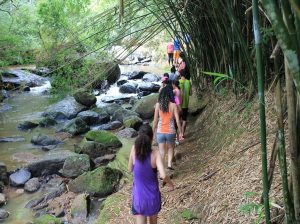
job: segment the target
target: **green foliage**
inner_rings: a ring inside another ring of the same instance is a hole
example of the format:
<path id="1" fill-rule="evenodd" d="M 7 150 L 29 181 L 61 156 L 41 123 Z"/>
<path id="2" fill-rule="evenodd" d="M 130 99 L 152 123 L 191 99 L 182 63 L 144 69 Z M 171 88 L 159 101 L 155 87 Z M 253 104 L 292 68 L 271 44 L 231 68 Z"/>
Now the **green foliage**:
<path id="1" fill-rule="evenodd" d="M 181 215 L 183 219 L 187 220 L 191 220 L 199 218 L 193 213 L 193 212 L 188 209 L 186 209 L 182 211 Z"/>

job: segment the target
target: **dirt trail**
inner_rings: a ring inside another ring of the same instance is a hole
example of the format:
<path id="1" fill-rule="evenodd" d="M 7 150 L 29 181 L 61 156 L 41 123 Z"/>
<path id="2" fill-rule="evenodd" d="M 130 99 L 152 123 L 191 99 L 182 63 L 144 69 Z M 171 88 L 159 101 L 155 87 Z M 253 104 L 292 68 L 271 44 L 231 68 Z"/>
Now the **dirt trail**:
<path id="1" fill-rule="evenodd" d="M 225 98 L 218 95 L 210 96 L 210 102 L 203 112 L 198 116 L 190 118 L 187 137 L 176 149 L 180 158 L 176 163 L 173 179 L 176 186 L 174 191 L 169 192 L 166 187 L 162 188 L 162 209 L 159 215 L 159 223 L 173 224 L 190 223 L 253 223 L 258 220 L 259 214 L 252 213 L 246 214 L 240 211 L 243 205 L 251 203 L 258 203 L 261 195 L 261 173 L 258 106 L 256 102 L 250 103 L 244 100 L 236 101 L 234 96 L 230 95 Z M 131 182 L 129 182 L 115 195 L 120 199 L 113 202 L 106 212 L 111 212 L 109 223 L 135 223 L 130 211 L 131 205 Z M 267 138 L 268 148 L 268 156 L 270 156 L 273 143 L 275 138 L 274 129 L 276 125 L 272 102 L 272 96 L 266 97 L 268 118 L 274 118 L 267 121 L 268 134 Z M 270 200 L 281 206 L 282 199 L 281 197 L 280 174 L 277 167 L 274 174 L 274 179 L 270 194 Z M 283 218 L 276 209 L 272 208 L 273 217 Z M 193 216 L 197 218 L 191 220 Z"/>

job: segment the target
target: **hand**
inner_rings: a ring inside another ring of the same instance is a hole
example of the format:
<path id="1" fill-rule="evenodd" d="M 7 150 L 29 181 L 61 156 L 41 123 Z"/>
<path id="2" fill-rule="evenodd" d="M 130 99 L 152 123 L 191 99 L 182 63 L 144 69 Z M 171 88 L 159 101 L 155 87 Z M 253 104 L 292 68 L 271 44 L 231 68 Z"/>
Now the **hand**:
<path id="1" fill-rule="evenodd" d="M 185 140 L 184 139 L 183 134 L 181 132 L 179 135 L 179 141 Z"/>

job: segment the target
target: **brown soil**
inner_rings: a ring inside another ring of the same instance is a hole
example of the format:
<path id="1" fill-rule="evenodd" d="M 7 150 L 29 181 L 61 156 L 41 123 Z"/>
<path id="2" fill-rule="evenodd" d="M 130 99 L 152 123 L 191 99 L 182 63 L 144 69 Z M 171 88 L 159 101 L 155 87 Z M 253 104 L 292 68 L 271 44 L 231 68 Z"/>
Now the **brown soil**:
<path id="1" fill-rule="evenodd" d="M 209 98 L 209 103 L 203 112 L 195 117 L 190 117 L 186 138 L 176 149 L 178 158 L 173 175 L 173 180 L 176 186 L 174 191 L 168 192 L 167 187 L 162 188 L 162 209 L 159 215 L 159 223 L 173 224 L 190 223 L 254 223 L 259 220 L 259 214 L 253 211 L 248 214 L 241 211 L 242 206 L 251 203 L 259 203 L 262 192 L 259 128 L 259 120 L 257 99 L 250 103 L 243 99 L 236 100 L 235 95 L 223 96 L 210 94 L 210 96 L 202 96 Z M 106 211 L 111 213 L 108 223 L 134 223 L 134 218 L 131 214 L 131 181 L 114 195 L 121 199 L 109 206 Z M 276 163 L 273 184 L 270 191 L 270 200 L 276 206 L 271 206 L 272 216 L 279 224 L 282 220 L 282 198 L 279 167 Z M 266 102 L 268 137 L 267 135 L 268 156 L 269 158 L 274 143 L 276 123 L 273 106 L 273 98 L 272 94 L 267 94 Z M 187 220 L 187 214 L 197 216 L 195 219 Z"/>

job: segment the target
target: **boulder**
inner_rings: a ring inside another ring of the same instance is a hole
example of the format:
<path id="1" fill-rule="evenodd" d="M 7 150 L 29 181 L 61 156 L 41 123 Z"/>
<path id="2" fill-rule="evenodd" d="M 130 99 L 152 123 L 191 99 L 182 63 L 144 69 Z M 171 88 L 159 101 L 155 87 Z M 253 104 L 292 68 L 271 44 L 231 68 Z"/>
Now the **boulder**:
<path id="1" fill-rule="evenodd" d="M 77 116 L 77 117 L 82 119 L 82 120 L 86 122 L 87 125 L 93 125 L 101 123 L 101 120 L 99 114 L 96 112 L 92 111 L 88 110 L 90 111 L 86 111 L 80 112 Z M 104 118 L 104 113 L 103 116 Z"/>
<path id="2" fill-rule="evenodd" d="M 104 124 L 94 127 L 94 130 L 114 130 L 119 128 L 122 127 L 122 122 L 118 121 L 112 121 L 114 122 L 110 122 L 106 124 Z"/>
<path id="3" fill-rule="evenodd" d="M 7 203 L 7 199 L 5 195 L 1 193 L 0 194 L 0 207 L 6 204 Z"/>
<path id="4" fill-rule="evenodd" d="M 50 127 L 56 125 L 57 123 L 54 119 L 47 117 L 43 118 L 43 119 L 39 121 L 39 126 L 42 127 Z"/>
<path id="5" fill-rule="evenodd" d="M 150 73 L 148 73 L 144 75 L 142 79 L 144 82 L 157 82 L 161 79 L 158 75 Z"/>
<path id="6" fill-rule="evenodd" d="M 69 157 L 65 160 L 63 167 L 61 171 L 61 174 L 65 177 L 71 178 L 76 177 L 80 175 L 85 172 L 90 170 L 90 160 L 88 155 L 84 154 L 80 155 L 77 155 Z"/>
<path id="7" fill-rule="evenodd" d="M 40 124 L 29 121 L 25 121 L 21 123 L 16 127 L 20 130 L 25 131 L 26 131 L 34 128 L 38 126 Z"/>
<path id="8" fill-rule="evenodd" d="M 92 110 L 94 111 L 98 113 L 98 114 L 101 113 L 105 112 L 106 113 L 111 116 L 112 114 L 113 116 L 114 112 L 120 109 L 121 109 L 123 108 L 119 105 L 115 103 L 111 103 L 113 104 L 106 105 L 105 107 L 95 108 Z"/>
<path id="9" fill-rule="evenodd" d="M 136 90 L 136 85 L 132 83 L 126 83 L 122 85 L 121 85 L 119 89 L 119 92 L 122 93 L 126 93 L 130 94 L 132 93 L 136 93 L 137 89 Z"/>
<path id="10" fill-rule="evenodd" d="M 65 126 L 59 131 L 64 132 L 70 133 L 73 136 L 81 134 L 86 132 L 90 130 L 90 128 L 84 120 L 80 118 L 75 118 L 67 122 Z"/>
<path id="11" fill-rule="evenodd" d="M 138 90 L 141 91 L 147 91 L 154 92 L 158 92 L 160 88 L 160 85 L 158 84 L 147 82 L 143 82 L 138 85 Z"/>
<path id="12" fill-rule="evenodd" d="M 89 141 L 94 141 L 103 144 L 105 147 L 115 149 L 113 148 L 118 148 L 122 146 L 122 144 L 120 141 L 114 134 L 107 131 L 100 130 L 98 131 L 89 131 L 89 132 L 85 134 L 85 138 Z"/>
<path id="13" fill-rule="evenodd" d="M 199 99 L 196 94 L 192 94 L 194 95 L 190 96 L 189 107 L 189 113 L 194 116 L 199 114 L 200 113 L 201 113 L 208 103 L 209 102 L 208 98 Z"/>
<path id="14" fill-rule="evenodd" d="M 7 168 L 5 164 L 6 163 L 0 162 L 0 182 L 5 183 L 3 184 L 8 184 L 8 181 Z M 1 193 L 1 188 L 0 191 Z"/>
<path id="15" fill-rule="evenodd" d="M 147 74 L 147 72 L 141 71 L 134 71 L 127 74 L 129 80 L 136 79 L 142 79 L 145 74 Z"/>
<path id="16" fill-rule="evenodd" d="M 79 153 L 87 154 L 91 159 L 96 158 L 107 154 L 114 153 L 115 153 L 115 149 L 112 149 L 107 147 L 103 144 L 98 142 L 92 141 L 88 141 L 85 139 L 83 139 L 77 151 Z"/>
<path id="17" fill-rule="evenodd" d="M 137 136 L 138 134 L 136 130 L 132 128 L 126 128 L 122 130 L 120 130 L 120 131 L 116 133 L 116 136 L 120 138 L 132 138 Z"/>
<path id="18" fill-rule="evenodd" d="M 90 195 L 82 193 L 76 196 L 71 204 L 71 211 L 70 209 L 72 219 L 72 223 L 76 224 L 86 223 L 86 221 L 88 214 L 88 207 L 89 209 L 88 200 L 89 202 L 88 197 Z"/>
<path id="19" fill-rule="evenodd" d="M 10 175 L 9 178 L 10 185 L 14 187 L 22 186 L 30 179 L 31 175 L 31 173 L 26 169 L 22 169 L 24 168 L 20 169 Z"/>
<path id="20" fill-rule="evenodd" d="M 21 136 L 16 136 L 12 137 L 6 137 L 0 138 L 0 142 L 20 142 L 25 141 L 25 138 Z"/>
<path id="21" fill-rule="evenodd" d="M 132 128 L 136 130 L 138 130 L 143 123 L 143 121 L 140 117 L 136 116 L 129 116 L 131 117 L 126 117 L 123 121 L 124 126 L 128 128 Z"/>
<path id="22" fill-rule="evenodd" d="M 30 91 L 30 87 L 28 86 L 24 86 L 22 89 L 22 91 L 27 92 L 29 92 Z"/>
<path id="23" fill-rule="evenodd" d="M 76 117 L 78 113 L 82 111 L 87 110 L 87 107 L 81 104 L 77 103 L 74 97 L 68 97 L 64 99 L 55 104 L 48 107 L 48 108 L 42 115 L 45 117 L 51 118 L 57 120 L 71 119 Z"/>
<path id="24" fill-rule="evenodd" d="M 33 224 L 61 224 L 63 223 L 60 218 L 56 218 L 56 217 L 49 214 L 44 214 L 46 215 L 43 215 L 33 220 Z"/>
<path id="25" fill-rule="evenodd" d="M 32 178 L 26 182 L 24 188 L 25 191 L 30 192 L 34 192 L 38 190 L 40 188 L 41 184 L 42 183 L 40 183 L 38 178 Z"/>
<path id="26" fill-rule="evenodd" d="M 93 88 L 100 89 L 103 83 L 103 79 L 104 81 L 106 78 L 108 85 L 114 84 L 120 77 L 121 73 L 121 71 L 119 65 L 115 63 L 102 63 L 100 66 L 102 70 L 102 75 L 97 76 L 100 77 L 97 79 L 91 84 Z"/>
<path id="27" fill-rule="evenodd" d="M 128 80 L 126 79 L 121 79 L 117 81 L 117 86 L 120 86 L 128 82 Z"/>
<path id="28" fill-rule="evenodd" d="M 122 122 L 126 119 L 125 118 L 133 116 L 139 116 L 136 112 L 129 110 L 127 110 L 122 108 L 114 112 L 114 114 L 113 114 L 111 119 L 114 121 L 118 121 Z"/>
<path id="29" fill-rule="evenodd" d="M 74 95 L 75 100 L 79 103 L 85 106 L 89 107 L 93 106 L 96 102 L 97 100 L 95 96 L 91 93 L 84 91 L 78 91 L 80 92 L 76 92 Z"/>
<path id="30" fill-rule="evenodd" d="M 134 105 L 133 110 L 134 111 L 139 114 L 139 116 L 143 119 L 149 119 L 153 117 L 154 113 L 154 109 L 155 105 L 157 102 L 158 98 L 158 94 L 153 94 L 148 96 L 147 96 L 141 99 Z"/>
<path id="31" fill-rule="evenodd" d="M 79 176 L 75 179 L 70 181 L 68 187 L 69 185 L 69 190 L 76 193 L 85 193 L 85 192 L 93 196 L 105 197 L 117 190 L 118 185 L 121 177 L 122 177 L 122 173 L 119 170 L 113 169 L 109 167 L 100 167 L 92 171 L 86 172 Z"/>
<path id="32" fill-rule="evenodd" d="M 63 142 L 57 139 L 55 139 L 45 135 L 40 134 L 36 136 L 34 136 L 32 137 L 31 142 L 32 143 L 36 145 L 42 146 L 55 145 L 62 144 Z"/>
<path id="33" fill-rule="evenodd" d="M 1 209 L 0 210 L 0 220 L 3 220 L 9 217 L 9 212 L 5 211 L 7 210 Z"/>
<path id="34" fill-rule="evenodd" d="M 94 162 L 96 167 L 106 165 L 111 161 L 115 159 L 114 158 L 117 156 L 114 154 L 108 154 L 100 157 L 96 157 L 98 158 L 94 159 Z"/>
<path id="35" fill-rule="evenodd" d="M 64 162 L 68 157 L 76 155 L 76 153 L 66 150 L 54 150 L 56 151 L 51 151 L 45 155 L 34 161 L 28 163 L 26 166 L 31 173 L 33 177 L 38 177 L 43 175 L 58 174 L 60 169 L 63 167 Z"/>

